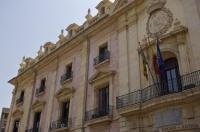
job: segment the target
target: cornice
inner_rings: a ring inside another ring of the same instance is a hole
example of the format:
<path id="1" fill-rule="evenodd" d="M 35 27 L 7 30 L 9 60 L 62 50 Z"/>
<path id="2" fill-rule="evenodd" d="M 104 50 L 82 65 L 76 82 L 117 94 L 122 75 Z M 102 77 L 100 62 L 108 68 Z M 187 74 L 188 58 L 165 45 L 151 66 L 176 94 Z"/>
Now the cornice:
<path id="1" fill-rule="evenodd" d="M 79 43 L 79 44 L 85 40 L 86 40 L 86 38 L 93 35 L 100 30 L 104 29 L 105 28 L 112 23 L 116 21 L 119 16 L 126 12 L 130 10 L 135 6 L 139 5 L 139 4 L 143 3 L 144 0 L 135 0 L 127 4 L 121 8 L 118 9 L 113 12 L 114 13 L 104 15 L 95 22 L 88 27 L 82 31 L 78 33 L 70 39 L 68 40 L 58 47 L 54 49 L 48 54 L 44 56 L 39 60 L 26 69 L 22 72 L 20 73 L 15 77 L 10 80 L 9 83 L 14 84 L 15 80 L 18 78 L 19 78 L 25 74 L 30 73 L 31 69 L 36 69 L 41 66 L 38 65 L 42 65 L 41 63 L 49 62 L 47 61 L 52 59 L 50 58 L 57 56 L 62 50 L 67 48 L 71 46 L 75 43 Z"/>

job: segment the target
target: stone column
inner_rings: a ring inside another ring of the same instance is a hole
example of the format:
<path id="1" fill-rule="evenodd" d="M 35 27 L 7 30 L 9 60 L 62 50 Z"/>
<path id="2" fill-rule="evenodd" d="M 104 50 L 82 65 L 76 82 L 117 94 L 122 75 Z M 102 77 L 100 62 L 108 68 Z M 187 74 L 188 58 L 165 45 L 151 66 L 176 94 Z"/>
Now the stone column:
<path id="1" fill-rule="evenodd" d="M 128 32 L 126 24 L 126 15 L 122 15 L 124 16 L 120 16 L 118 20 L 118 39 L 119 45 L 118 43 L 119 47 L 119 59 L 118 57 L 119 61 L 119 95 L 123 95 L 128 93 L 130 91 L 129 88 L 129 72 L 128 68 L 129 70 L 128 57 L 128 44 L 127 37 L 128 39 L 127 34 Z"/>
<path id="2" fill-rule="evenodd" d="M 47 113 L 45 113 L 46 115 L 45 123 L 44 126 L 40 126 L 45 128 L 42 129 L 46 132 L 48 132 L 50 127 L 51 121 L 51 116 L 55 116 L 53 115 L 52 114 L 53 106 L 55 94 L 55 91 L 57 83 L 56 82 L 58 81 L 56 81 L 58 77 L 57 75 L 58 73 L 58 69 L 59 57 L 56 57 L 55 64 L 53 64 L 53 68 L 50 72 L 48 76 L 49 76 L 49 80 L 51 80 L 52 84 L 53 85 L 49 85 L 49 94 L 48 101 L 46 100 L 48 102 L 45 107 L 47 107 Z"/>
<path id="3" fill-rule="evenodd" d="M 196 4 L 196 0 L 182 0 L 183 5 L 184 9 L 184 13 L 186 22 L 186 26 L 187 26 L 189 30 L 188 29 L 188 34 L 187 39 L 188 47 L 191 49 L 190 58 L 191 61 L 193 66 L 192 67 L 192 71 L 199 70 L 200 68 L 200 53 L 199 55 L 200 47 L 199 41 L 200 31 L 199 29 L 200 25 L 200 18 Z"/>

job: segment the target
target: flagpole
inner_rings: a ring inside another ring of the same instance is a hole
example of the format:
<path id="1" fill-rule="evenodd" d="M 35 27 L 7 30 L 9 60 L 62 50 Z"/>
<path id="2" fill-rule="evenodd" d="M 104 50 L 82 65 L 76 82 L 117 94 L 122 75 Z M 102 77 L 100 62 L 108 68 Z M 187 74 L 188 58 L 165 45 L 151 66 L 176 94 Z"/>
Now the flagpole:
<path id="1" fill-rule="evenodd" d="M 142 57 L 145 61 L 146 63 L 151 76 L 154 84 L 156 84 L 155 80 L 151 71 L 151 69 L 145 55 L 141 46 L 140 41 L 139 43 L 140 51 L 139 52 L 141 53 Z M 157 84 L 156 86 L 157 90 L 158 90 Z"/>
<path id="2" fill-rule="evenodd" d="M 151 51 L 155 56 L 154 52 L 155 54 L 155 52 L 151 47 L 150 39 L 149 38 L 151 37 L 147 36 L 147 41 Z M 157 83 L 158 81 L 159 83 L 159 80 L 156 74 L 155 69 L 154 71 Z"/>

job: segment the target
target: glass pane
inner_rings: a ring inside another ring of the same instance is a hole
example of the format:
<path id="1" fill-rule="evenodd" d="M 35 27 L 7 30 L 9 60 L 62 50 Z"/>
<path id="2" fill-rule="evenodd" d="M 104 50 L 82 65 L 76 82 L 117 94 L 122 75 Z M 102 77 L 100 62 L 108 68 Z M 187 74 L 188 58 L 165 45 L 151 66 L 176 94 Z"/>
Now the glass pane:
<path id="1" fill-rule="evenodd" d="M 178 85 L 177 80 L 178 82 L 177 78 L 176 69 L 172 69 L 174 70 L 171 70 L 171 73 L 173 81 L 173 87 L 174 91 L 178 92 Z"/>
<path id="2" fill-rule="evenodd" d="M 169 92 L 172 92 L 173 90 L 172 80 L 170 71 L 171 70 L 167 71 L 167 76 L 168 88 Z"/>

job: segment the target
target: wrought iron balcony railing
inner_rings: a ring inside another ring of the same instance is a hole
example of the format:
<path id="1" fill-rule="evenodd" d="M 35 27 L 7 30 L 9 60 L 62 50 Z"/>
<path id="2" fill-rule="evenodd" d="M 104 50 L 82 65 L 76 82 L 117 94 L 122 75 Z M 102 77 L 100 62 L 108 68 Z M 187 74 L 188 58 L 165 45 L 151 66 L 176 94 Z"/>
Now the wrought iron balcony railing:
<path id="1" fill-rule="evenodd" d="M 37 127 L 35 128 L 33 128 L 25 130 L 25 132 L 41 132 L 41 128 Z"/>
<path id="2" fill-rule="evenodd" d="M 72 72 L 68 72 L 61 76 L 60 84 L 61 83 L 62 85 L 65 81 L 73 78 L 73 72 L 71 71 Z"/>
<path id="3" fill-rule="evenodd" d="M 85 121 L 87 121 L 95 119 L 106 116 L 112 116 L 113 107 L 112 106 L 108 106 L 104 108 L 97 108 L 86 112 L 85 117 Z"/>
<path id="4" fill-rule="evenodd" d="M 36 95 L 38 95 L 43 92 L 45 92 L 46 87 L 44 86 L 40 86 L 40 88 L 36 89 Z"/>
<path id="5" fill-rule="evenodd" d="M 195 87 L 200 86 L 200 70 L 182 76 L 178 78 L 169 80 L 159 83 L 154 84 L 149 86 L 145 88 L 144 89 L 129 93 L 128 94 L 117 97 L 117 109 L 122 108 L 127 106 L 132 105 L 139 103 L 143 103 L 144 102 L 152 99 L 159 96 L 163 96 L 169 94 L 181 92 L 185 90 L 190 89 Z"/>
<path id="6" fill-rule="evenodd" d="M 24 99 L 23 97 L 19 97 L 16 101 L 16 104 L 20 104 L 23 103 Z"/>
<path id="7" fill-rule="evenodd" d="M 100 54 L 98 57 L 94 58 L 94 65 L 97 65 L 105 61 L 106 60 L 110 59 L 110 53 L 111 52 L 107 51 L 103 54 Z"/>
<path id="8" fill-rule="evenodd" d="M 62 119 L 55 121 L 51 122 L 51 126 L 49 127 L 53 130 L 54 129 L 66 128 L 69 128 L 71 124 L 71 119 Z"/>

